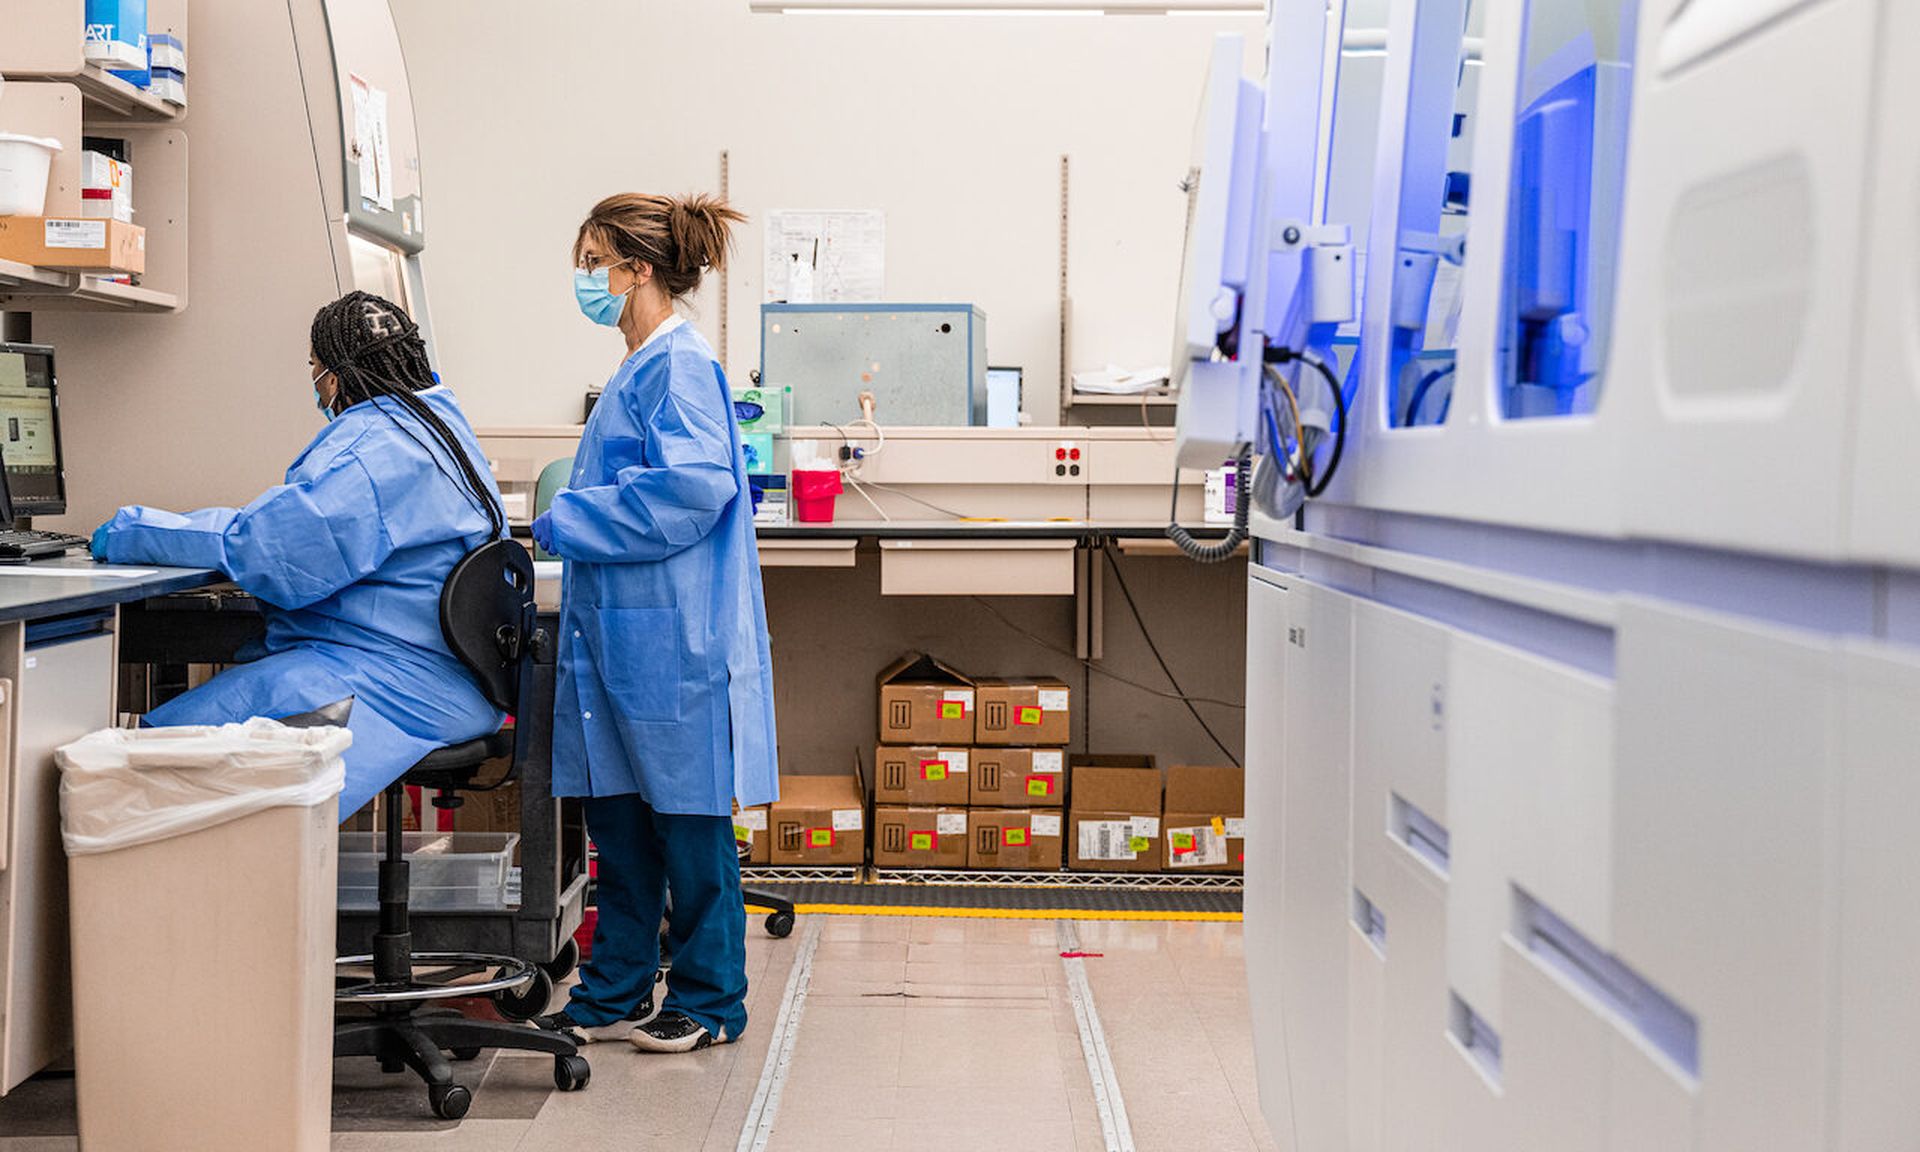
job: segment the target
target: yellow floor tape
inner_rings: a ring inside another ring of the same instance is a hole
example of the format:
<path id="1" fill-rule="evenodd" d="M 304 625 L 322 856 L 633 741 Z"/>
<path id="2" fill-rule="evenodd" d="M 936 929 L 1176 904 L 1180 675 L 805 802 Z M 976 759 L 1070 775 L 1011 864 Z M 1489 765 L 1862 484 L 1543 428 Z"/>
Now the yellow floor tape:
<path id="1" fill-rule="evenodd" d="M 827 914 L 861 916 L 916 916 L 950 918 L 1123 921 L 1242 922 L 1243 916 L 1241 912 L 1068 909 L 1024 909 L 847 904 L 797 904 L 796 913 L 818 915 Z"/>

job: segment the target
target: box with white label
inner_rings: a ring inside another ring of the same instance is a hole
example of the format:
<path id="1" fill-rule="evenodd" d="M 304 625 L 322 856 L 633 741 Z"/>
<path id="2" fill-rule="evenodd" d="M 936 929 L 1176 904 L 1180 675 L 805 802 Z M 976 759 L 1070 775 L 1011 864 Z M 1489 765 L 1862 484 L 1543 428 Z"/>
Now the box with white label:
<path id="1" fill-rule="evenodd" d="M 1244 770 L 1232 766 L 1174 765 L 1166 768 L 1163 825 L 1164 864 L 1170 872 L 1241 872 L 1244 865 Z"/>
<path id="2" fill-rule="evenodd" d="M 979 747 L 973 750 L 969 802 L 975 805 L 1014 808 L 1058 808 L 1064 805 L 1066 789 L 1065 749 L 1055 748 Z"/>
<path id="3" fill-rule="evenodd" d="M 1063 859 L 1064 817 L 1059 809 L 1003 808 L 974 808 L 969 811 L 968 867 L 977 870 L 1002 871 L 1053 871 L 1060 869 Z"/>
<path id="4" fill-rule="evenodd" d="M 733 820 L 736 842 L 743 862 L 750 865 L 764 865 L 770 863 L 769 807 L 764 805 L 741 809 L 736 802 Z"/>
<path id="5" fill-rule="evenodd" d="M 769 862 L 774 865 L 857 866 L 865 862 L 866 839 L 864 821 L 865 799 L 857 773 L 826 775 L 781 775 L 779 782 L 780 797 L 769 808 L 770 837 Z"/>
<path id="6" fill-rule="evenodd" d="M 37 267 L 94 272 L 121 272 L 137 274 L 145 272 L 146 238 L 144 228 L 115 220 L 99 219 L 0 216 L 0 258 Z"/>
<path id="7" fill-rule="evenodd" d="M 130 224 L 133 219 L 133 175 L 131 165 L 94 151 L 83 151 L 81 155 L 81 181 L 82 215 L 89 219 L 108 219 Z"/>
<path id="8" fill-rule="evenodd" d="M 976 680 L 979 707 L 974 743 L 984 746 L 1066 746 L 1072 739 L 1071 696 L 1069 686 L 1055 678 L 993 678 Z"/>
<path id="9" fill-rule="evenodd" d="M 964 868 L 968 861 L 968 811 L 958 807 L 909 807 L 876 805 L 874 820 L 873 863 L 876 868 Z"/>
<path id="10" fill-rule="evenodd" d="M 876 751 L 874 778 L 874 801 L 880 805 L 963 806 L 968 803 L 973 750 L 953 747 L 880 745 Z"/>

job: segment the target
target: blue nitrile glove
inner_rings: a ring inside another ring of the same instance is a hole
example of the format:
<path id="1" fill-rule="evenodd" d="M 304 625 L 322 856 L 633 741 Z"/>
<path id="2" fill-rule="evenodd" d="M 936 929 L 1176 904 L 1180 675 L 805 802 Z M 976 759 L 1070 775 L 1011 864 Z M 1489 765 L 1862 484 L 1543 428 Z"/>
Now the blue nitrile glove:
<path id="1" fill-rule="evenodd" d="M 551 555 L 555 553 L 551 510 L 540 515 L 531 523 L 531 534 L 539 549 Z"/>
<path id="2" fill-rule="evenodd" d="M 90 553 L 94 559 L 101 561 L 107 561 L 107 543 L 111 521 L 99 526 L 92 535 L 90 543 Z"/>

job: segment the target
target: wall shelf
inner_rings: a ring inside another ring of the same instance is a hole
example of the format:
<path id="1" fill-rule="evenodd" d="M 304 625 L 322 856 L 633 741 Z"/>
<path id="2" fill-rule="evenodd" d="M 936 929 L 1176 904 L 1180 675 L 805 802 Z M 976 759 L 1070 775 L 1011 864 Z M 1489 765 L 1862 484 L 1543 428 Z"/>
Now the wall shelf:
<path id="1" fill-rule="evenodd" d="M 1163 407 L 1177 405 L 1178 397 L 1172 393 L 1150 392 L 1144 394 L 1118 395 L 1091 393 L 1074 393 L 1071 402 L 1071 407 L 1138 407 L 1144 403 L 1148 407 Z"/>
<path id="2" fill-rule="evenodd" d="M 178 311 L 182 305 L 175 295 L 154 289 L 101 280 L 75 272 L 40 268 L 0 259 L 0 310 L 37 311 L 84 311 L 162 313 Z"/>
<path id="3" fill-rule="evenodd" d="M 170 104 L 95 65 L 88 64 L 77 74 L 64 78 L 79 88 L 85 105 L 85 117 L 89 123 L 133 122 L 150 123 L 172 123 L 185 114 L 185 108 Z"/>

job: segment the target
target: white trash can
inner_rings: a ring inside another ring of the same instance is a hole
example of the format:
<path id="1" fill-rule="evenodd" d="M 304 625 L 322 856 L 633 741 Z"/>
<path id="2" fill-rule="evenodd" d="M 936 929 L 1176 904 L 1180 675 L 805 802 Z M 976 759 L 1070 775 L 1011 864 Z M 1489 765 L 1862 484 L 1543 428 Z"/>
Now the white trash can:
<path id="1" fill-rule="evenodd" d="M 86 1152 L 326 1152 L 330 1137 L 338 802 L 350 734 L 339 728 L 289 728 L 265 719 L 227 726 L 104 730 L 59 749 L 63 838 L 68 853 L 79 1133 Z"/>

